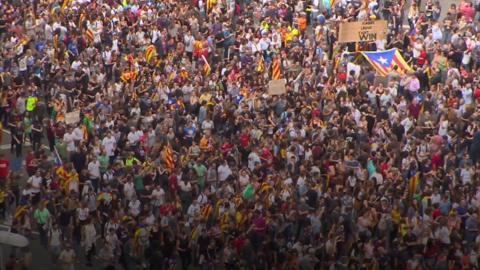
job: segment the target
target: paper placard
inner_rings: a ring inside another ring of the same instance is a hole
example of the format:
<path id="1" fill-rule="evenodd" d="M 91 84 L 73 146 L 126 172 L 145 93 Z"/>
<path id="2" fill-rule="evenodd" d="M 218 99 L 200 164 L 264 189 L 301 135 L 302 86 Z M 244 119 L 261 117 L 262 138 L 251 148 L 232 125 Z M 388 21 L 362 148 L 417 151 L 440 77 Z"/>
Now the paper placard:
<path id="1" fill-rule="evenodd" d="M 384 20 L 376 20 L 374 21 L 350 22 L 344 22 L 340 24 L 338 36 L 338 41 L 343 43 L 346 42 L 362 42 L 375 41 L 379 40 L 386 39 L 387 35 L 388 23 Z"/>
<path id="2" fill-rule="evenodd" d="M 285 83 L 286 85 L 285 79 L 278 79 L 276 80 L 270 80 L 270 81 L 268 85 L 268 93 L 270 96 L 275 95 L 281 95 L 286 93 L 286 88 Z"/>
<path id="3" fill-rule="evenodd" d="M 77 110 L 65 114 L 65 123 L 68 124 L 74 124 L 79 122 L 80 120 L 80 112 L 81 111 Z"/>

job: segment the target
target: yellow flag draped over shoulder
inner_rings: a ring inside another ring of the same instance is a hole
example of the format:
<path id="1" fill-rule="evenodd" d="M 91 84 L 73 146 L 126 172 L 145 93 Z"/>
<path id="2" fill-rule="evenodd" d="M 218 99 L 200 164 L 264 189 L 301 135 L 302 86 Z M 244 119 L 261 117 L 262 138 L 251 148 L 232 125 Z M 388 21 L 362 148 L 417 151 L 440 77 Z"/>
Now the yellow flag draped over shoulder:
<path id="1" fill-rule="evenodd" d="M 260 57 L 257 63 L 257 66 L 256 71 L 259 73 L 263 73 L 265 70 L 265 65 L 263 57 Z"/>
<path id="2" fill-rule="evenodd" d="M 217 0 L 207 0 L 207 12 L 210 12 L 217 3 Z"/>
<path id="3" fill-rule="evenodd" d="M 61 10 L 62 12 L 70 6 L 73 0 L 63 0 L 62 7 L 61 5 Z"/>

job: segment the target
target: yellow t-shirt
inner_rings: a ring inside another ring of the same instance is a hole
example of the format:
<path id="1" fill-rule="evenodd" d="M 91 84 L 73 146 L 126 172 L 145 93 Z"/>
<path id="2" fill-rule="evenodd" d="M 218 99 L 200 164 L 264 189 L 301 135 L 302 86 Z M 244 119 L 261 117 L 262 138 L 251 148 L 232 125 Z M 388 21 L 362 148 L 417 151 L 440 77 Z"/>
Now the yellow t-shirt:
<path id="1" fill-rule="evenodd" d="M 38 101 L 38 98 L 34 97 L 28 97 L 27 99 L 26 106 L 26 110 L 29 112 L 33 111 L 35 109 L 37 101 Z"/>

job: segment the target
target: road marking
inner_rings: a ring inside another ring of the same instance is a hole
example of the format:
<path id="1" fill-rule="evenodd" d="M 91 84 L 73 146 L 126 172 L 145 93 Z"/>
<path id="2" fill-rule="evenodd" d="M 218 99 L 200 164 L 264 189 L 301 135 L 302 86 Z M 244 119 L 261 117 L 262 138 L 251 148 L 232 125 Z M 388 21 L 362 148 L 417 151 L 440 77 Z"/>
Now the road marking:
<path id="1" fill-rule="evenodd" d="M 0 145 L 0 150 L 9 150 L 11 146 L 10 144 L 2 144 L 4 145 Z M 25 138 L 25 144 L 24 142 L 23 147 L 30 147 L 31 145 L 29 138 Z M 7 133 L 5 134 L 11 135 L 11 132 L 7 129 L 2 129 L 2 132 Z M 41 143 L 41 148 L 44 149 L 48 149 L 50 148 L 46 146 L 42 144 Z"/>
<path id="2" fill-rule="evenodd" d="M 0 231 L 6 231 L 10 232 L 11 230 L 11 226 L 7 224 L 0 224 Z M 37 231 L 31 231 L 30 234 L 35 235 L 39 235 L 39 232 Z"/>
<path id="3" fill-rule="evenodd" d="M 4 145 L 0 145 L 0 150 L 9 150 L 11 146 L 10 144 L 2 144 Z M 31 146 L 30 141 L 29 143 L 28 141 L 23 144 L 24 147 L 28 147 Z"/>

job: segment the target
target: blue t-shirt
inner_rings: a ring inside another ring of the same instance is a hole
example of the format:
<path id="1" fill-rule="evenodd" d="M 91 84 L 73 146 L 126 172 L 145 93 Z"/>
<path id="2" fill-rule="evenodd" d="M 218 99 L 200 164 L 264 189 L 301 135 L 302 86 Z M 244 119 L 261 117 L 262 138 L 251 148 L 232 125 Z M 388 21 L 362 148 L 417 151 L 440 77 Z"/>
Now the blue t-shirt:
<path id="1" fill-rule="evenodd" d="M 184 129 L 184 133 L 186 137 L 192 138 L 194 135 L 196 130 L 193 126 L 191 127 L 185 127 Z"/>

